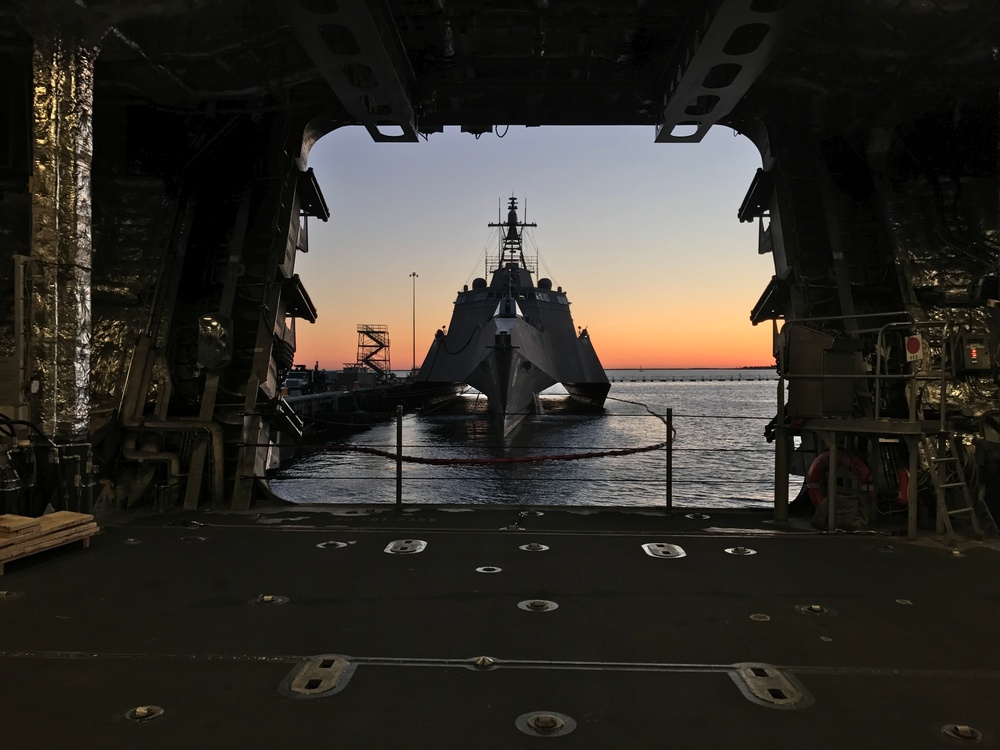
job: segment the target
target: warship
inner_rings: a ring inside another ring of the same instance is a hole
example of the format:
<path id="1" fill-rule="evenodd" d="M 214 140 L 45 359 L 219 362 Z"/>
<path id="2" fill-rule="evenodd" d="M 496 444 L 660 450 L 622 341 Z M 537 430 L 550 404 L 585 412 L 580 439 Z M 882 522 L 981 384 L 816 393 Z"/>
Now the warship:
<path id="1" fill-rule="evenodd" d="M 517 428 L 527 416 L 541 412 L 538 393 L 560 382 L 573 399 L 591 407 L 602 407 L 611 386 L 586 329 L 575 329 L 566 292 L 547 278 L 540 278 L 536 285 L 532 279 L 537 275 L 537 255 L 525 257 L 523 231 L 538 224 L 519 221 L 517 198 L 509 198 L 507 221 L 487 225 L 498 230 L 497 255 L 486 259 L 487 270 L 493 263 L 491 282 L 480 276 L 458 293 L 448 331 L 439 329 L 415 378 L 418 388 L 439 398 L 441 393 L 457 393 L 453 386 L 468 385 L 485 395 L 504 437 Z"/>

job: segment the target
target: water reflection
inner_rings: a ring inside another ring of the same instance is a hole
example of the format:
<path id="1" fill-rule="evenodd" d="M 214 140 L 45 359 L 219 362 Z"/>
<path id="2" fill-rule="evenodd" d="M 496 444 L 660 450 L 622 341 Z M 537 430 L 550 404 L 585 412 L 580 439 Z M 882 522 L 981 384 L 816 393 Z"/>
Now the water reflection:
<path id="1" fill-rule="evenodd" d="M 568 461 L 551 460 L 540 463 L 498 462 L 503 459 L 588 453 L 647 447 L 665 441 L 666 429 L 660 416 L 672 407 L 677 434 L 674 459 L 674 506 L 723 507 L 766 506 L 773 496 L 773 452 L 763 437 L 763 428 L 774 413 L 774 381 L 733 381 L 615 382 L 605 409 L 595 412 L 564 396 L 543 396 L 544 414 L 531 417 L 504 441 L 481 399 L 468 395 L 447 407 L 405 416 L 403 423 L 403 453 L 408 456 L 439 459 L 493 459 L 498 463 L 446 465 L 411 463 L 403 464 L 404 502 L 424 504 L 482 503 L 664 507 L 666 492 L 666 450 Z M 315 503 L 392 503 L 395 499 L 395 462 L 387 458 L 340 451 L 342 445 L 365 446 L 396 453 L 396 422 L 375 425 L 335 443 L 306 446 L 297 460 L 271 482 L 277 493 L 293 501 Z"/>

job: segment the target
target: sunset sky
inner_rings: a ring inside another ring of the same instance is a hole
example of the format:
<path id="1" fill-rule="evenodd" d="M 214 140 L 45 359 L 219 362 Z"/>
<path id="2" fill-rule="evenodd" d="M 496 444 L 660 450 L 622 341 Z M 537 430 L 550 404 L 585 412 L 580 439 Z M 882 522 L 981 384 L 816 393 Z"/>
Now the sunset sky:
<path id="1" fill-rule="evenodd" d="M 533 234 L 543 273 L 568 292 L 574 324 L 587 327 L 605 368 L 726 367 L 773 364 L 770 325 L 751 326 L 748 314 L 773 274 L 773 258 L 757 254 L 757 226 L 739 223 L 735 215 L 761 159 L 753 144 L 726 128 L 714 127 L 702 144 L 654 144 L 652 128 L 510 128 L 503 139 L 489 133 L 477 139 L 454 128 L 415 144 L 375 144 L 363 128 L 343 128 L 321 139 L 309 157 L 332 213 L 329 223 L 309 220 L 309 254 L 300 254 L 295 267 L 320 314 L 315 324 L 297 321 L 297 363 L 334 370 L 357 359 L 357 323 L 388 324 L 393 370 L 408 370 L 413 363 L 414 271 L 415 279 L 416 363 L 418 367 L 438 328 L 449 323 L 455 294 L 483 272 L 482 255 L 497 217 L 498 201 L 517 195 L 523 219 L 539 223 Z"/>

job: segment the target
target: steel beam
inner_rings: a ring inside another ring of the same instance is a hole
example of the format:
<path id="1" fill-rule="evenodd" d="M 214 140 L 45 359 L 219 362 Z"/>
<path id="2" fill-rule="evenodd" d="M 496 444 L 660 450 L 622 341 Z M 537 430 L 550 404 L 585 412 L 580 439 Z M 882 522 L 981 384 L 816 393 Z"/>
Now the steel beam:
<path id="1" fill-rule="evenodd" d="M 417 131 L 414 112 L 410 101 L 415 79 L 390 13 L 380 0 L 349 0 L 325 4 L 321 10 L 315 10 L 316 4 L 295 0 L 281 5 L 297 38 L 349 115 L 359 124 L 364 125 L 374 141 L 417 141 Z M 380 126 L 396 126 L 401 130 L 398 136 L 379 131 Z"/>
<path id="2" fill-rule="evenodd" d="M 701 12 L 696 14 L 684 37 L 678 43 L 664 74 L 664 96 L 656 127 L 656 143 L 687 143 L 700 142 L 709 129 L 732 111 L 776 55 L 787 35 L 797 24 L 808 4 L 800 0 L 766 2 L 762 0 L 714 0 Z M 692 131 L 675 133 L 677 126 L 689 126 Z"/>

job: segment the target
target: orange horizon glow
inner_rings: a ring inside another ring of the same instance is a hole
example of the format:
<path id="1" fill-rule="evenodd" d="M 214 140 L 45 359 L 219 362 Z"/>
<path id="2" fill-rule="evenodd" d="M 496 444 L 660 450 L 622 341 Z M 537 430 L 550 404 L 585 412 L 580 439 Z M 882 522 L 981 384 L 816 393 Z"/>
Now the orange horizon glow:
<path id="1" fill-rule="evenodd" d="M 539 273 L 567 291 L 574 325 L 586 328 L 605 369 L 730 368 L 773 366 L 772 325 L 751 326 L 748 314 L 774 274 L 774 257 L 758 253 L 759 226 L 738 221 L 737 210 L 761 160 L 753 144 L 715 127 L 698 147 L 655 145 L 649 131 L 641 128 L 511 128 L 507 137 L 474 139 L 453 129 L 411 146 L 372 145 L 365 130 L 341 129 L 320 141 L 309 155 L 330 207 L 330 222 L 309 222 L 310 251 L 296 258 L 296 268 L 320 315 L 315 325 L 296 320 L 296 364 L 336 371 L 357 361 L 358 323 L 389 326 L 391 370 L 406 371 L 422 362 L 439 328 L 449 325 L 457 292 L 478 277 L 489 277 L 488 256 L 496 239 L 486 224 L 498 221 L 507 195 L 518 195 L 522 221 L 537 222 L 537 229 L 526 230 L 525 252 L 539 255 Z"/>
<path id="2" fill-rule="evenodd" d="M 605 369 L 731 369 L 774 366 L 771 326 L 766 324 L 752 327 L 747 323 L 748 333 L 732 341 L 732 327 L 721 323 L 706 339 L 688 329 L 680 329 L 653 341 L 643 341 L 639 337 L 615 336 L 611 333 L 616 326 L 591 326 L 589 330 L 596 351 Z M 357 330 L 339 334 L 333 342 L 318 326 L 299 323 L 297 330 L 298 346 L 295 363 L 327 370 L 338 370 L 357 361 Z M 394 371 L 409 371 L 412 361 L 411 335 L 408 328 L 397 333 L 390 326 L 390 364 Z M 421 347 L 419 330 L 416 361 L 418 369 L 434 335 L 426 337 L 427 346 Z"/>

